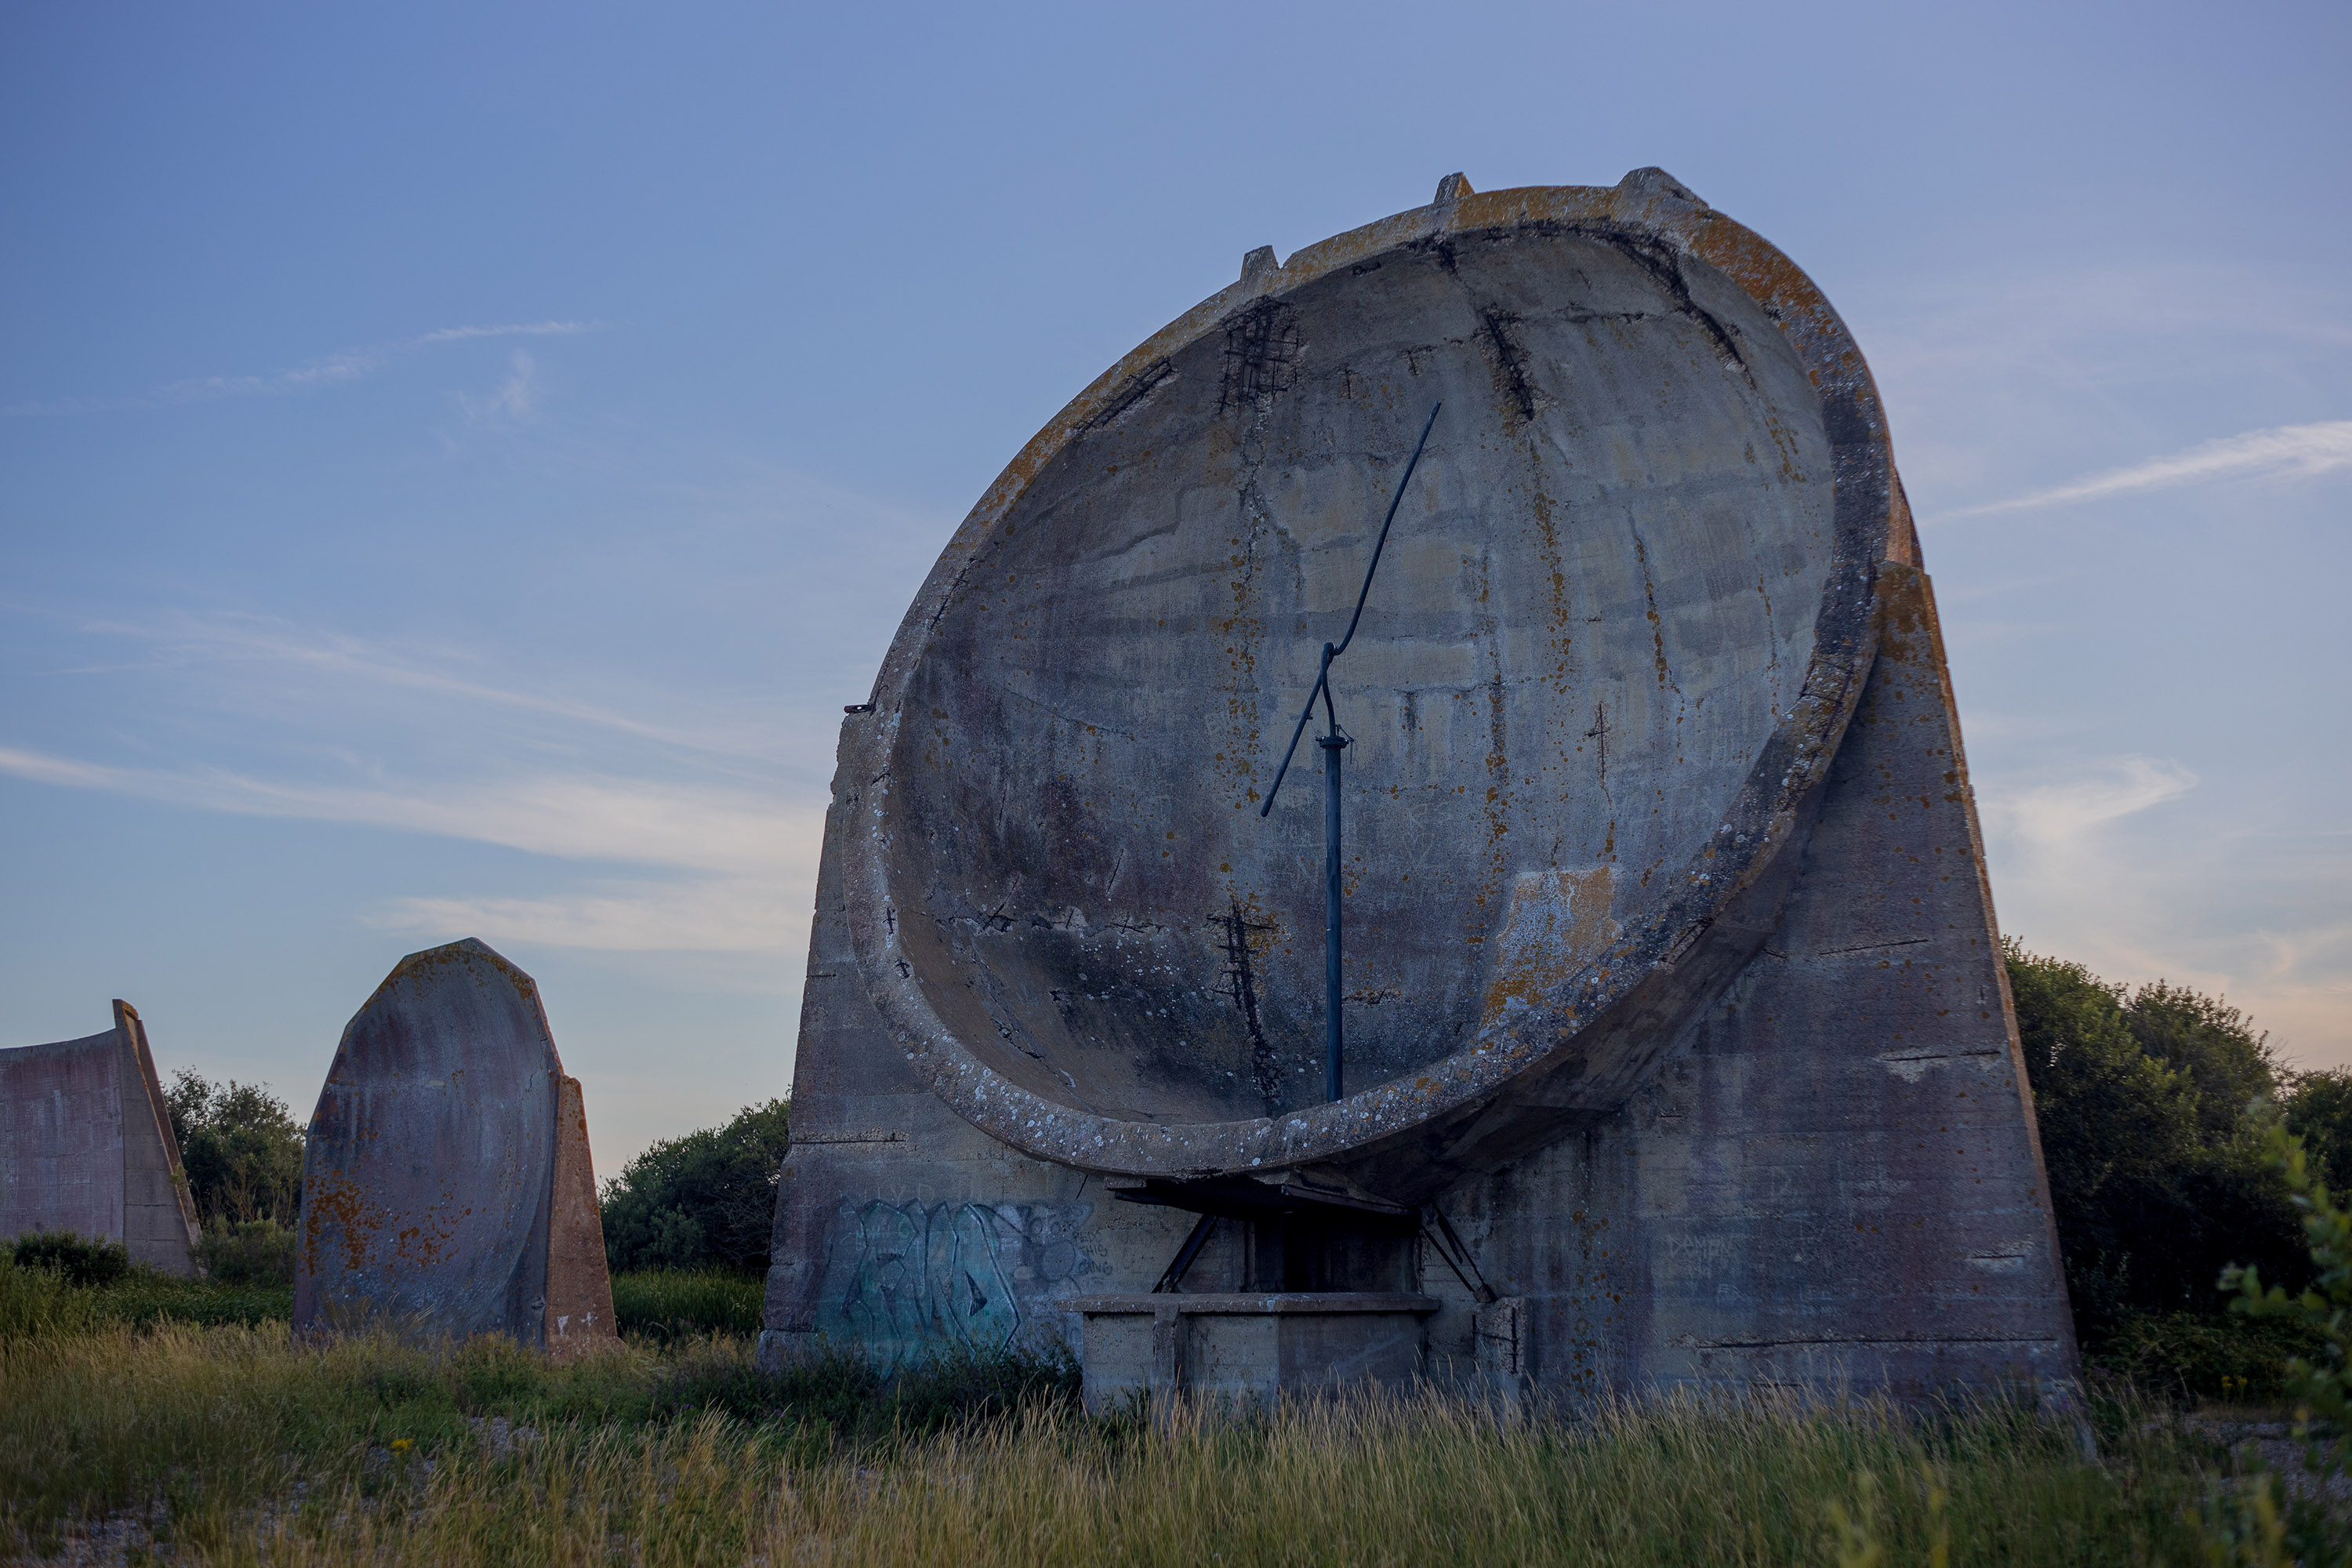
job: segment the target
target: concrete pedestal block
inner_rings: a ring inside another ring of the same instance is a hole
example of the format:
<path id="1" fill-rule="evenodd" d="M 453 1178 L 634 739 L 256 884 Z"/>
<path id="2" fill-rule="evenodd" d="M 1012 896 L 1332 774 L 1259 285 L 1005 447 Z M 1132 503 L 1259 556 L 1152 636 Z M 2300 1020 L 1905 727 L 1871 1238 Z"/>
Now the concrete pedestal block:
<path id="1" fill-rule="evenodd" d="M 197 1270 L 191 1252 L 198 1237 L 198 1221 L 142 1020 L 134 1008 L 117 999 L 113 1029 L 80 1039 L 0 1050 L 0 1242 L 43 1229 L 124 1243 L 131 1260 L 186 1278 Z"/>
<path id="2" fill-rule="evenodd" d="M 1142 1392 L 1245 1401 L 1411 1383 L 1424 1373 L 1425 1319 L 1441 1306 L 1433 1297 L 1403 1292 L 1335 1292 L 1328 1293 L 1122 1293 L 1079 1297 L 1069 1304 L 1083 1320 L 1084 1397 L 1088 1410 L 1107 1410 Z"/>

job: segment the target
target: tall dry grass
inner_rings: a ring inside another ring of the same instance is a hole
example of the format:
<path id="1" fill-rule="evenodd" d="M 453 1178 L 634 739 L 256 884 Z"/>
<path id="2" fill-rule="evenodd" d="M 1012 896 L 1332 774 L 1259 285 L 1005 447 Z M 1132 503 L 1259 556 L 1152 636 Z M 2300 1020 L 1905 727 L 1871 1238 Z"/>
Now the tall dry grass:
<path id="1" fill-rule="evenodd" d="M 747 1342 L 709 1340 L 679 1352 L 635 1348 L 562 1369 L 496 1342 L 433 1354 L 373 1340 L 301 1348 L 276 1326 L 64 1333 L 0 1344 L 0 1552 L 50 1552 L 108 1517 L 194 1563 L 1012 1563 L 1031 1564 L 1809 1563 L 1834 1562 L 1832 1504 L 1892 1563 L 1925 1562 L 1938 1529 L 1949 1532 L 1949 1563 L 2100 1564 L 2200 1560 L 2183 1512 L 2205 1494 L 2212 1456 L 2146 1411 L 2112 1413 L 2104 1463 L 2083 1462 L 2074 1426 L 1995 1404 L 1918 1415 L 1864 1405 L 1828 1410 L 1788 1402 L 1623 1404 L 1569 1422 L 1509 1423 L 1438 1394 L 1307 1404 L 1254 1415 L 1185 1405 L 1108 1420 L 1083 1416 L 1048 1378 L 950 1406 L 907 1401 L 838 1368 L 769 1388 L 766 1408 L 751 1400 Z"/>

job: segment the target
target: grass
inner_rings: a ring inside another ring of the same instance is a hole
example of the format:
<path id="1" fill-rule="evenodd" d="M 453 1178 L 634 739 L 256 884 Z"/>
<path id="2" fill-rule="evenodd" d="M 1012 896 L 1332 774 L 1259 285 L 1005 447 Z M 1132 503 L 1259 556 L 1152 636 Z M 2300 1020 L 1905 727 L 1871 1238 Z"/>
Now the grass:
<path id="1" fill-rule="evenodd" d="M 431 1353 L 373 1339 L 299 1348 L 282 1328 L 114 1325 L 0 1343 L 0 1552 L 44 1552 L 110 1517 L 190 1563 L 383 1563 L 803 1562 L 824 1563 L 1806 1563 L 1832 1562 L 1832 1504 L 1892 1563 L 1924 1562 L 1938 1528 L 1949 1533 L 1950 1563 L 2101 1564 L 2200 1561 L 2184 1512 L 2205 1495 L 2221 1455 L 2146 1409 L 2105 1408 L 2105 1463 L 2084 1464 L 2074 1427 L 1996 1404 L 1910 1415 L 1881 1407 L 1680 1402 L 1614 1406 L 1574 1424 L 1510 1424 L 1438 1394 L 1301 1405 L 1251 1416 L 1187 1405 L 1094 1419 L 1077 1410 L 1066 1367 L 974 1360 L 890 1383 L 845 1359 L 762 1379 L 743 1339 L 630 1346 L 562 1368 L 495 1341 Z"/>
<path id="2" fill-rule="evenodd" d="M 761 1330 L 764 1294 L 764 1279 L 724 1271 L 686 1271 L 664 1269 L 621 1273 L 612 1279 L 615 1310 L 622 1332 L 670 1342 L 716 1333 L 755 1336 Z"/>
<path id="3" fill-rule="evenodd" d="M 2102 1462 L 2084 1463 L 2075 1426 L 1990 1401 L 1909 1413 L 1864 1403 L 1832 1408 L 1781 1400 L 1623 1404 L 1569 1419 L 1513 1423 L 1433 1392 L 1237 1412 L 1181 1404 L 1088 1417 L 1066 1360 L 963 1357 L 890 1378 L 856 1358 L 811 1361 L 773 1378 L 755 1371 L 750 1337 L 685 1331 L 730 1298 L 726 1286 L 680 1276 L 628 1282 L 655 1331 L 561 1368 L 499 1340 L 428 1351 L 370 1337 L 305 1346 L 237 1295 L 184 1316 L 156 1307 L 169 1292 L 132 1281 L 59 1294 L 1 1271 L 0 1393 L 0 1555 L 38 1555 L 105 1537 L 193 1563 L 963 1563 L 1041 1564 L 1732 1563 L 2188 1563 L 2206 1560 L 2190 1519 L 2233 1462 L 2165 1405 L 2107 1395 L 2095 1408 Z M 206 1288 L 172 1282 L 184 1309 Z"/>
<path id="4" fill-rule="evenodd" d="M 106 1325 L 150 1326 L 168 1321 L 189 1325 L 253 1325 L 291 1318 L 292 1290 L 289 1285 L 259 1284 L 232 1286 L 173 1277 L 146 1267 L 133 1267 L 121 1278 L 100 1286 L 76 1287 L 48 1269 L 16 1267 L 0 1258 L 0 1342 L 26 1335 L 92 1329 Z"/>
<path id="5" fill-rule="evenodd" d="M 0 1258 L 0 1340 L 16 1334 L 92 1328 L 111 1322 L 150 1327 L 167 1321 L 184 1325 L 256 1325 L 291 1319 L 291 1284 L 240 1283 L 184 1279 L 140 1266 L 105 1285 L 75 1288 L 47 1269 L 14 1268 Z M 622 1333 L 665 1343 L 680 1342 L 716 1333 L 755 1336 L 761 1328 L 764 1281 L 729 1272 L 656 1270 L 616 1275 L 613 1281 L 616 1314 Z"/>

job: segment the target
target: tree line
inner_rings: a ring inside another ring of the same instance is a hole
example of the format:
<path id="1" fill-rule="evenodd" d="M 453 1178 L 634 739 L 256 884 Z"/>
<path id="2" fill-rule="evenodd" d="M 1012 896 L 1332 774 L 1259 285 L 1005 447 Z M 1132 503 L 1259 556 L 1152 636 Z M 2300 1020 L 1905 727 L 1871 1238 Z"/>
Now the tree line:
<path id="1" fill-rule="evenodd" d="M 2255 1325 L 2228 1315 L 2219 1277 L 2231 1264 L 2257 1266 L 2263 1279 L 2298 1291 L 2314 1281 L 2301 1216 L 2267 1147 L 2274 1126 L 2302 1137 L 2313 1173 L 2333 1185 L 2352 1185 L 2352 1071 L 2293 1071 L 2243 1013 L 2222 1000 L 2161 981 L 2135 989 L 2105 981 L 2074 962 L 2029 953 L 2012 942 L 2005 953 L 2078 1338 L 2091 1360 L 2210 1382 L 2257 1347 L 2242 1343 Z"/>
<path id="2" fill-rule="evenodd" d="M 2012 942 L 2005 953 L 2078 1337 L 2094 1361 L 2172 1356 L 2189 1338 L 2243 1335 L 2244 1320 L 2226 1320 L 2218 1279 L 2227 1265 L 2254 1264 L 2266 1280 L 2300 1289 L 2312 1276 L 2299 1215 L 2265 1149 L 2273 1126 L 2302 1136 L 2315 1175 L 2352 1187 L 2352 1070 L 2294 1071 L 2242 1011 L 2192 989 L 2161 982 L 2135 988 L 2111 983 L 2064 959 L 2030 953 Z M 601 1205 L 609 1264 L 617 1272 L 658 1268 L 759 1274 L 766 1269 L 777 1183 L 791 1138 L 788 1099 L 746 1107 L 726 1124 L 654 1143 L 603 1184 Z M 299 1214 L 303 1132 L 283 1102 L 257 1085 L 211 1082 L 183 1068 L 165 1096 L 200 1216 L 214 1234 L 266 1225 L 290 1230 Z"/>

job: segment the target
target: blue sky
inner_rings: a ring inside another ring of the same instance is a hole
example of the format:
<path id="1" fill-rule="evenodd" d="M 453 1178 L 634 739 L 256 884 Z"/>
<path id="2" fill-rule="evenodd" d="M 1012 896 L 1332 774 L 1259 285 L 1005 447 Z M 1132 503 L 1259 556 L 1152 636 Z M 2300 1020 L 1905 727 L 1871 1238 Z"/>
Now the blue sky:
<path id="1" fill-rule="evenodd" d="M 1234 276 L 1252 246 L 1297 247 L 1424 201 L 1449 170 L 1478 186 L 1601 182 L 1656 163 L 1790 253 L 1842 310 L 1878 374 L 1942 605 L 2004 929 L 2113 976 L 2224 990 L 2305 1066 L 2352 1064 L 2352 837 L 2347 512 L 2352 512 L 2352 12 L 2341 5 L 1258 5 L 1166 7 L 9 6 L 0 35 L 0 1044 L 92 1033 L 114 994 L 141 1005 L 163 1063 L 269 1083 L 307 1115 L 341 1026 L 402 952 L 474 933 L 539 976 L 568 1067 L 584 1079 L 600 1167 L 787 1087 L 818 835 L 841 704 L 863 699 L 902 608 L 958 518 L 1035 428 L 1117 355 Z"/>

